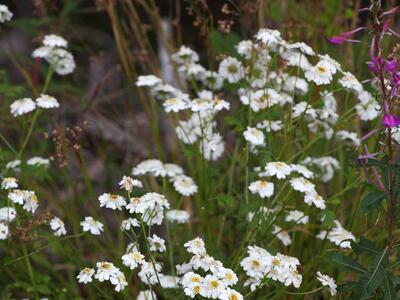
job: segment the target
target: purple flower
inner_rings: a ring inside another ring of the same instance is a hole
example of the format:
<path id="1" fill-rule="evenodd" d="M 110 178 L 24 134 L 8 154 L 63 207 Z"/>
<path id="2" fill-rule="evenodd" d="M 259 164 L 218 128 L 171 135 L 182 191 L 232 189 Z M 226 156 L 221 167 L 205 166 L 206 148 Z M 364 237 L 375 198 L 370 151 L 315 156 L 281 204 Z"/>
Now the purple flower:
<path id="1" fill-rule="evenodd" d="M 394 115 L 390 114 L 384 114 L 383 118 L 382 118 L 381 123 L 384 127 L 393 128 L 391 127 L 396 127 L 400 125 L 400 118 Z"/>
<path id="2" fill-rule="evenodd" d="M 337 45 L 341 44 L 345 42 L 360 42 L 357 40 L 350 39 L 351 36 L 355 33 L 359 31 L 364 29 L 366 27 L 359 27 L 351 31 L 345 32 L 342 33 L 336 36 L 331 37 L 327 38 L 328 41 L 333 44 Z"/>

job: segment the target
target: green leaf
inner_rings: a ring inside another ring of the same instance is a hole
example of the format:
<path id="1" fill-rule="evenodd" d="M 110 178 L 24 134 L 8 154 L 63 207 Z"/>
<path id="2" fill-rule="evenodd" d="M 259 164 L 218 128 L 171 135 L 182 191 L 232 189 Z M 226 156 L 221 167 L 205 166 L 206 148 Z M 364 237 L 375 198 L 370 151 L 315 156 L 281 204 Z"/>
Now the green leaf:
<path id="1" fill-rule="evenodd" d="M 359 299 L 360 300 L 369 298 L 375 291 L 379 286 L 381 286 L 385 276 L 386 271 L 387 259 L 387 255 L 388 249 L 387 247 L 382 251 L 373 257 L 369 265 L 368 271 L 363 274 L 360 278 L 360 280 L 357 286 L 357 291 L 355 299 Z"/>
<path id="2" fill-rule="evenodd" d="M 385 198 L 387 196 L 387 192 L 371 192 L 365 196 L 361 202 L 360 211 L 361 213 L 365 214 L 373 211 L 374 210 L 379 208 L 382 202 Z"/>
<path id="3" fill-rule="evenodd" d="M 380 251 L 375 245 L 373 242 L 363 237 L 361 237 L 359 242 L 351 241 L 351 247 L 356 254 L 359 255 L 364 253 L 372 255 L 375 255 L 380 253 Z"/>
<path id="4" fill-rule="evenodd" d="M 392 281 L 391 278 L 386 275 L 385 276 L 383 282 L 383 288 L 384 296 L 383 300 L 393 300 L 397 299 L 397 297 L 395 289 Z"/>
<path id="5" fill-rule="evenodd" d="M 346 256 L 340 253 L 336 252 L 330 252 L 325 255 L 325 259 L 329 262 L 334 264 L 335 266 L 341 270 L 350 271 L 357 273 L 363 274 L 366 273 L 366 269 L 355 260 L 349 256 Z"/>

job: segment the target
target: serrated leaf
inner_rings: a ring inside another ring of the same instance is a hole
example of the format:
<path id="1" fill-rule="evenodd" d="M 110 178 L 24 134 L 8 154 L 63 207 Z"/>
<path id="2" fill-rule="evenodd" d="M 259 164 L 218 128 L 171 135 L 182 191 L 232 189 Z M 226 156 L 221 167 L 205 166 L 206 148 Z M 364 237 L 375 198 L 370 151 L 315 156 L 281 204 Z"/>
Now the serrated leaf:
<path id="1" fill-rule="evenodd" d="M 331 252 L 326 255 L 325 258 L 327 261 L 333 263 L 338 268 L 342 270 L 351 271 L 356 273 L 365 274 L 367 270 L 355 260 L 349 256 L 346 256 L 340 253 L 336 252 Z"/>

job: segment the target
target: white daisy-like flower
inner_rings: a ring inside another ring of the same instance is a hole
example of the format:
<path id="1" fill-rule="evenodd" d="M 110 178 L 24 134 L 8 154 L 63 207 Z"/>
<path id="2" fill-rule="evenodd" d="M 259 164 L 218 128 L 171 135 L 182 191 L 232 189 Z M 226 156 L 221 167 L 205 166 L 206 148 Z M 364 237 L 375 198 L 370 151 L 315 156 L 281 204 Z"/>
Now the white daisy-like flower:
<path id="1" fill-rule="evenodd" d="M 274 192 L 274 185 L 272 182 L 268 182 L 264 180 L 258 180 L 249 184 L 249 190 L 254 194 L 258 193 L 260 197 L 263 198 L 267 197 L 268 198 L 272 196 Z"/>
<path id="2" fill-rule="evenodd" d="M 355 236 L 350 232 L 343 228 L 339 221 L 335 220 L 335 227 L 329 231 L 321 231 L 316 237 L 323 240 L 326 238 L 330 241 L 334 243 L 336 245 L 344 249 L 349 249 L 351 248 L 351 244 L 350 240 L 356 241 L 355 240 Z"/>
<path id="3" fill-rule="evenodd" d="M 30 98 L 23 98 L 13 102 L 10 107 L 11 113 L 14 117 L 20 116 L 21 115 L 26 114 L 35 110 L 36 106 L 35 102 Z"/>
<path id="4" fill-rule="evenodd" d="M 161 287 L 164 288 L 168 289 L 175 288 L 173 289 L 179 288 L 179 285 L 178 285 L 180 278 L 176 276 L 173 276 L 161 274 L 159 277 Z"/>
<path id="5" fill-rule="evenodd" d="M 249 59 L 251 58 L 252 53 L 254 46 L 253 42 L 250 40 L 244 40 L 240 42 L 235 46 L 237 53 L 244 57 L 244 58 Z"/>
<path id="6" fill-rule="evenodd" d="M 9 234 L 9 228 L 7 224 L 6 223 L 0 222 L 0 240 L 4 240 L 7 239 L 7 238 Z"/>
<path id="7" fill-rule="evenodd" d="M 336 72 L 336 70 L 328 61 L 322 60 L 321 60 L 314 66 L 310 68 L 306 71 L 304 75 L 308 81 L 312 81 L 316 83 L 318 85 L 328 84 L 332 81 L 334 72 Z"/>
<path id="8" fill-rule="evenodd" d="M 92 278 L 95 272 L 96 271 L 92 268 L 87 268 L 87 267 L 83 269 L 82 269 L 78 275 L 77 276 L 78 282 L 81 283 L 86 284 L 92 282 Z"/>
<path id="9" fill-rule="evenodd" d="M 322 284 L 323 286 L 327 286 L 332 296 L 335 296 L 337 292 L 337 286 L 335 280 L 327 275 L 323 274 L 322 273 L 318 271 L 317 274 L 317 280 L 319 280 Z"/>
<path id="10" fill-rule="evenodd" d="M 290 210 L 292 211 L 289 211 L 285 218 L 285 221 L 288 222 L 295 222 L 298 224 L 307 224 L 309 221 L 309 217 L 305 215 L 302 211 L 294 210 Z"/>
<path id="11" fill-rule="evenodd" d="M 229 288 L 228 288 L 220 295 L 220 299 L 223 300 L 242 300 L 244 299 L 243 295 L 236 291 L 236 290 Z"/>
<path id="12" fill-rule="evenodd" d="M 50 164 L 50 160 L 48 159 L 37 156 L 36 156 L 27 160 L 27 165 L 34 166 L 43 166 L 48 167 Z"/>
<path id="13" fill-rule="evenodd" d="M 151 290 L 143 290 L 145 291 L 140 291 L 136 300 L 157 300 L 157 296 L 155 292 Z"/>
<path id="14" fill-rule="evenodd" d="M 143 183 L 140 180 L 134 179 L 128 176 L 123 176 L 123 177 L 119 183 L 120 188 L 125 190 L 131 193 L 134 187 L 142 188 L 143 187 Z"/>
<path id="15" fill-rule="evenodd" d="M 220 297 L 223 293 L 225 291 L 226 285 L 214 275 L 206 275 L 202 283 L 203 287 L 201 291 L 201 295 L 206 298 L 216 299 Z"/>
<path id="16" fill-rule="evenodd" d="M 177 192 L 184 196 L 190 196 L 198 192 L 198 186 L 197 186 L 192 178 L 188 176 L 184 175 L 179 175 L 177 176 L 172 178 L 173 184 L 174 187 Z"/>
<path id="17" fill-rule="evenodd" d="M 109 208 L 114 210 L 116 209 L 120 210 L 127 204 L 124 197 L 114 194 L 105 193 L 100 196 L 99 197 L 98 199 L 100 203 L 100 207 L 104 207 Z"/>
<path id="18" fill-rule="evenodd" d="M 31 213 L 35 213 L 39 206 L 38 200 L 36 194 L 33 192 L 31 192 L 24 200 L 23 209 Z"/>
<path id="19" fill-rule="evenodd" d="M 186 46 L 182 45 L 177 52 L 172 55 L 172 60 L 178 64 L 180 65 L 185 64 L 190 64 L 195 63 L 199 60 L 199 56 L 198 55 L 195 51 L 190 48 Z"/>
<path id="20" fill-rule="evenodd" d="M 324 200 L 316 191 L 313 191 L 309 192 L 305 192 L 304 201 L 306 204 L 310 205 L 314 204 L 317 208 L 324 209 L 326 208 L 326 205 Z"/>
<path id="21" fill-rule="evenodd" d="M 359 138 L 358 137 L 356 132 L 352 132 L 345 130 L 339 130 L 341 131 L 337 131 L 335 137 L 340 140 L 344 142 L 345 145 L 350 146 L 358 147 L 360 144 L 361 143 Z"/>
<path id="22" fill-rule="evenodd" d="M 2 4 L 0 4 L 0 23 L 4 23 L 11 20 L 13 16 L 13 14 L 6 5 Z"/>
<path id="23" fill-rule="evenodd" d="M 20 164 L 21 166 L 21 160 L 16 159 L 18 160 L 13 160 L 8 162 L 5 167 L 7 169 L 13 169 L 14 171 L 18 171 L 19 169 Z"/>
<path id="24" fill-rule="evenodd" d="M 314 173 L 304 166 L 303 165 L 295 164 L 291 164 L 290 166 L 293 172 L 295 172 L 299 174 L 308 179 L 310 179 L 314 178 Z"/>
<path id="25" fill-rule="evenodd" d="M 184 246 L 186 249 L 187 247 L 186 251 L 193 254 L 198 255 L 206 254 L 206 250 L 204 241 L 200 238 L 198 237 L 194 239 L 185 243 Z"/>
<path id="26" fill-rule="evenodd" d="M 230 83 L 235 83 L 241 80 L 244 76 L 244 72 L 242 64 L 240 61 L 233 57 L 227 57 L 220 63 L 218 71 L 219 76 L 220 76 L 225 79 Z"/>
<path id="27" fill-rule="evenodd" d="M 273 231 L 272 233 L 276 235 L 276 236 L 285 246 L 289 246 L 291 243 L 291 239 L 289 233 L 283 230 L 279 226 L 275 225 L 273 227 Z"/>
<path id="28" fill-rule="evenodd" d="M 6 190 L 18 188 L 18 182 L 16 178 L 12 177 L 6 177 L 2 180 L 1 187 L 2 189 Z"/>
<path id="29" fill-rule="evenodd" d="M 354 92 L 358 94 L 362 92 L 363 90 L 363 86 L 353 74 L 349 72 L 344 72 L 342 78 L 338 80 L 339 84 L 340 84 L 346 89 Z"/>
<path id="30" fill-rule="evenodd" d="M 113 289 L 118 292 L 119 292 L 125 289 L 125 288 L 128 284 L 128 283 L 124 274 L 120 271 L 118 271 L 116 275 L 110 277 L 110 283 L 114 285 L 115 288 Z"/>
<path id="31" fill-rule="evenodd" d="M 265 137 L 262 131 L 256 128 L 252 127 L 247 127 L 246 131 L 244 131 L 243 135 L 245 139 L 246 140 L 252 144 L 257 146 L 260 145 L 264 145 Z"/>
<path id="32" fill-rule="evenodd" d="M 188 103 L 185 101 L 179 98 L 174 97 L 174 98 L 167 99 L 163 104 L 164 109 L 167 113 L 172 111 L 174 112 L 178 112 L 182 110 L 184 110 L 188 108 Z"/>
<path id="33" fill-rule="evenodd" d="M 291 166 L 283 162 L 270 162 L 266 164 L 264 168 L 265 170 L 264 172 L 260 173 L 260 176 L 274 176 L 278 179 L 284 179 L 289 175 L 291 174 L 292 170 Z"/>
<path id="34" fill-rule="evenodd" d="M 315 185 L 308 180 L 302 177 L 295 177 L 297 178 L 292 178 L 290 181 L 290 183 L 294 190 L 304 193 L 309 192 L 307 193 L 315 192 Z"/>
<path id="35" fill-rule="evenodd" d="M 134 227 L 140 227 L 139 221 L 137 219 L 133 218 L 129 218 L 124 220 L 121 222 L 121 229 L 124 230 L 129 230 Z"/>
<path id="36" fill-rule="evenodd" d="M 279 131 L 283 128 L 283 124 L 282 121 L 278 120 L 276 121 L 268 120 L 264 120 L 264 121 L 257 123 L 256 126 L 259 129 L 264 129 L 268 132 L 275 132 Z"/>
<path id="37" fill-rule="evenodd" d="M 1 208 L 0 209 L 0 222 L 11 223 L 17 216 L 16 210 L 12 207 L 3 207 Z"/>
<path id="38" fill-rule="evenodd" d="M 53 231 L 54 231 L 54 235 L 60 237 L 58 236 L 66 235 L 67 232 L 65 226 L 64 222 L 59 218 L 58 217 L 54 217 L 50 222 L 50 226 Z"/>
<path id="39" fill-rule="evenodd" d="M 158 275 L 161 272 L 162 268 L 161 264 L 152 262 L 148 262 L 144 261 L 142 264 L 141 269 L 138 275 L 141 281 L 146 284 L 151 285 L 158 283 Z"/>
<path id="40" fill-rule="evenodd" d="M 57 47 L 65 48 L 68 46 L 68 42 L 63 38 L 59 36 L 54 34 L 49 34 L 51 35 L 46 35 L 43 40 L 43 43 L 44 45 L 52 48 Z"/>
<path id="41" fill-rule="evenodd" d="M 132 270 L 133 270 L 143 263 L 145 258 L 134 246 L 134 248 L 130 250 L 130 251 L 122 256 L 122 264 L 128 267 Z"/>
<path id="42" fill-rule="evenodd" d="M 120 270 L 116 267 L 115 267 L 113 263 L 102 261 L 103 262 L 98 262 L 96 263 L 97 271 L 95 275 L 95 278 L 102 282 L 106 280 L 110 280 L 111 277 L 114 277 L 118 275 L 119 271 Z"/>
<path id="43" fill-rule="evenodd" d="M 355 107 L 359 116 L 361 120 L 366 121 L 375 119 L 380 113 L 381 107 L 378 103 L 369 92 L 365 91 L 362 91 L 358 96 L 359 101 L 360 101 Z"/>
<path id="44" fill-rule="evenodd" d="M 171 222 L 176 222 L 180 224 L 183 224 L 188 222 L 190 218 L 190 213 L 184 210 L 170 210 L 166 212 L 166 219 Z"/>
<path id="45" fill-rule="evenodd" d="M 58 101 L 55 97 L 45 94 L 41 94 L 39 98 L 36 99 L 36 103 L 37 107 L 39 107 L 45 109 L 57 108 L 60 106 Z"/>
<path id="46" fill-rule="evenodd" d="M 315 54 L 315 53 L 311 47 L 305 43 L 303 42 L 298 42 L 291 44 L 287 47 L 290 49 L 297 49 L 301 51 L 302 53 L 310 56 L 314 56 Z"/>
<path id="47" fill-rule="evenodd" d="M 267 46 L 268 47 L 273 49 L 279 44 L 282 42 L 281 34 L 278 30 L 274 30 L 263 28 L 265 29 L 260 29 L 256 35 L 256 40 L 261 42 Z"/>
<path id="48" fill-rule="evenodd" d="M 103 230 L 103 225 L 101 222 L 97 221 L 90 216 L 87 217 L 86 216 L 84 221 L 80 222 L 80 224 L 82 227 L 84 232 L 89 232 L 94 235 L 100 235 Z"/>
<path id="49" fill-rule="evenodd" d="M 165 252 L 166 248 L 165 244 L 165 240 L 161 238 L 154 234 L 152 235 L 154 236 L 147 238 L 150 247 L 150 251 L 159 252 Z"/>
<path id="50" fill-rule="evenodd" d="M 139 76 L 136 82 L 136 86 L 142 87 L 143 86 L 152 87 L 162 83 L 162 80 L 159 78 L 153 75 L 142 75 L 140 76 Z"/>

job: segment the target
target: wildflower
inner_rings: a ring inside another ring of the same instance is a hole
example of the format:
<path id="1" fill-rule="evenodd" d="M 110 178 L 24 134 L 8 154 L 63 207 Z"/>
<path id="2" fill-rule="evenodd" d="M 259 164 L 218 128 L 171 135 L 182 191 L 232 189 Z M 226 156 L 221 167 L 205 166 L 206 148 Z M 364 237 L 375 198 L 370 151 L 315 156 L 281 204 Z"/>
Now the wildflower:
<path id="1" fill-rule="evenodd" d="M 28 113 L 34 110 L 35 110 L 36 106 L 35 102 L 30 98 L 23 98 L 13 102 L 10 107 L 11 110 L 11 114 L 15 117 Z"/>
<path id="2" fill-rule="evenodd" d="M 114 194 L 105 193 L 100 196 L 99 197 L 98 199 L 100 203 L 100 207 L 106 206 L 104 207 L 109 208 L 110 208 L 114 210 L 116 209 L 121 210 L 124 205 L 125 207 L 126 203 L 124 197 Z"/>
<path id="3" fill-rule="evenodd" d="M 190 213 L 184 210 L 168 210 L 166 214 L 166 219 L 171 222 L 176 222 L 180 224 L 183 224 L 188 222 L 190 218 Z"/>
<path id="4" fill-rule="evenodd" d="M 9 228 L 7 224 L 3 222 L 0 222 L 0 240 L 4 240 L 8 237 L 9 233 Z"/>
<path id="5" fill-rule="evenodd" d="M 68 42 L 63 38 L 54 34 L 49 34 L 51 35 L 46 35 L 43 40 L 43 44 L 46 46 L 51 47 L 58 47 L 65 48 L 68 46 Z"/>
<path id="6" fill-rule="evenodd" d="M 335 296 L 337 292 L 337 286 L 334 279 L 318 271 L 317 274 L 317 279 L 321 282 L 323 286 L 327 286 L 332 296 Z"/>
<path id="7" fill-rule="evenodd" d="M 309 87 L 307 81 L 302 78 L 297 77 L 293 76 L 288 76 L 284 81 L 282 89 L 287 92 L 293 93 L 293 92 L 299 95 L 303 95 L 307 93 L 309 89 Z"/>
<path id="8" fill-rule="evenodd" d="M 343 77 L 338 81 L 344 88 L 359 94 L 362 92 L 363 92 L 363 88 L 361 84 L 353 74 L 349 72 L 344 72 L 343 75 Z"/>
<path id="9" fill-rule="evenodd" d="M 122 264 L 128 267 L 132 270 L 133 270 L 144 262 L 144 256 L 138 251 L 136 247 L 135 247 L 132 249 L 127 253 L 122 256 Z"/>
<path id="10" fill-rule="evenodd" d="M 190 196 L 198 192 L 198 188 L 197 186 L 191 177 L 184 175 L 180 175 L 173 178 L 172 177 L 173 185 L 174 187 L 177 192 L 184 196 Z"/>
<path id="11" fill-rule="evenodd" d="M 36 156 L 37 157 L 33 157 L 27 160 L 27 165 L 34 166 L 43 166 L 48 167 L 50 164 L 50 160 L 48 159 Z"/>
<path id="12" fill-rule="evenodd" d="M 178 112 L 187 108 L 188 108 L 188 104 L 183 100 L 175 97 L 173 98 L 167 99 L 163 104 L 164 109 L 167 113 L 172 111 L 174 112 Z"/>
<path id="13" fill-rule="evenodd" d="M 389 128 L 396 127 L 400 125 L 400 117 L 390 114 L 386 114 L 386 112 L 383 116 L 382 121 L 381 119 L 381 124 L 385 127 Z"/>
<path id="14" fill-rule="evenodd" d="M 243 67 L 240 61 L 239 61 L 235 58 L 231 57 L 227 57 L 220 63 L 218 72 L 221 77 L 225 79 L 230 83 L 235 83 L 241 80 L 244 76 Z"/>
<path id="15" fill-rule="evenodd" d="M 258 145 L 263 145 L 264 143 L 265 138 L 263 132 L 259 130 L 256 128 L 251 127 L 247 127 L 246 132 L 245 130 L 243 134 L 245 139 L 246 140 L 252 144 L 257 146 Z"/>
<path id="16" fill-rule="evenodd" d="M 18 167 L 20 166 L 21 162 L 20 160 L 12 160 L 7 163 L 5 167 L 7 168 L 5 169 L 13 169 L 14 171 L 18 171 L 19 169 Z"/>
<path id="17" fill-rule="evenodd" d="M 137 300 L 157 300 L 157 296 L 155 292 L 151 290 L 143 290 L 145 291 L 141 291 L 136 299 Z"/>
<path id="18" fill-rule="evenodd" d="M 95 270 L 91 268 L 87 268 L 87 267 L 83 269 L 82 269 L 78 275 L 77 278 L 79 283 L 87 284 L 88 283 L 92 282 L 92 278 L 95 272 Z"/>
<path id="19" fill-rule="evenodd" d="M 240 42 L 235 46 L 237 53 L 244 57 L 244 58 L 249 59 L 251 58 L 252 53 L 254 45 L 252 41 L 250 40 L 244 40 Z"/>
<path id="20" fill-rule="evenodd" d="M 4 222 L 9 223 L 13 221 L 16 218 L 17 214 L 15 209 L 11 207 L 4 207 L 0 208 L 0 222 Z"/>
<path id="21" fill-rule="evenodd" d="M 178 288 L 179 277 L 166 275 L 161 274 L 160 278 L 159 276 L 160 282 L 160 284 L 162 288 L 168 288 L 166 289 L 173 288 Z"/>
<path id="22" fill-rule="evenodd" d="M 49 95 L 45 94 L 41 94 L 39 98 L 36 99 L 36 106 L 44 109 L 57 108 L 59 107 L 59 103 L 57 99 Z"/>
<path id="23" fill-rule="evenodd" d="M 137 219 L 133 218 L 129 218 L 124 220 L 121 222 L 121 229 L 124 230 L 129 230 L 133 227 L 140 227 L 140 225 Z"/>
<path id="24" fill-rule="evenodd" d="M 6 5 L 2 4 L 0 4 L 0 23 L 4 23 L 11 20 L 13 16 L 13 14 Z"/>
<path id="25" fill-rule="evenodd" d="M 54 235 L 60 237 L 58 236 L 66 235 L 67 231 L 66 231 L 64 222 L 59 218 L 58 217 L 54 217 L 50 222 L 50 226 L 53 231 L 54 231 Z"/>
<path id="26" fill-rule="evenodd" d="M 275 225 L 273 227 L 273 231 L 272 233 L 276 235 L 276 236 L 285 246 L 289 246 L 291 243 L 291 239 L 289 233 L 281 229 L 279 226 Z"/>
<path id="27" fill-rule="evenodd" d="M 253 194 L 258 193 L 262 199 L 266 197 L 268 198 L 272 196 L 274 192 L 274 185 L 272 182 L 268 182 L 264 180 L 259 180 L 251 183 L 250 182 L 249 189 Z"/>
<path id="28" fill-rule="evenodd" d="M 110 280 L 111 277 L 114 277 L 118 275 L 119 271 L 119 269 L 112 264 L 112 263 L 104 261 L 100 262 L 98 262 L 96 263 L 97 271 L 95 275 L 95 278 L 102 282 L 106 280 Z"/>
<path id="29" fill-rule="evenodd" d="M 315 190 L 315 185 L 308 180 L 302 177 L 298 177 L 296 178 L 292 178 L 290 181 L 290 183 L 294 190 L 305 193 L 306 192 L 314 192 Z"/>
<path id="30" fill-rule="evenodd" d="M 200 150 L 204 157 L 206 159 L 210 161 L 216 160 L 221 157 L 224 151 L 225 147 L 225 145 L 221 135 L 218 133 L 213 133 L 212 136 L 203 138 L 201 141 L 200 146 Z"/>
<path id="31" fill-rule="evenodd" d="M 228 288 L 220 295 L 220 299 L 223 300 L 242 300 L 244 299 L 243 295 L 238 292 L 235 290 Z"/>
<path id="32" fill-rule="evenodd" d="M 282 121 L 278 120 L 276 121 L 268 120 L 264 120 L 264 121 L 257 123 L 256 126 L 259 129 L 264 129 L 268 132 L 275 132 L 279 131 L 283 128 L 283 124 Z"/>
<path id="33" fill-rule="evenodd" d="M 138 275 L 140 279 L 143 283 L 152 285 L 157 283 L 158 281 L 158 275 L 156 274 L 160 273 L 162 268 L 160 264 L 155 262 L 148 262 L 144 261 L 142 264 L 141 269 Z"/>
<path id="34" fill-rule="evenodd" d="M 203 285 L 203 289 L 201 291 L 201 295 L 206 298 L 210 298 L 215 299 L 220 297 L 224 291 L 225 289 L 225 284 L 215 276 L 211 275 L 206 275 L 202 284 Z"/>
<path id="35" fill-rule="evenodd" d="M 32 192 L 23 200 L 25 201 L 23 205 L 23 209 L 24 209 L 29 212 L 34 213 L 35 213 L 39 206 L 37 197 L 35 193 L 33 192 Z"/>
<path id="36" fill-rule="evenodd" d="M 186 46 L 182 45 L 177 52 L 172 55 L 172 60 L 178 64 L 180 65 L 185 64 L 189 64 L 197 62 L 199 59 L 199 57 L 197 53 L 193 50 Z"/>
<path id="37" fill-rule="evenodd" d="M 314 56 L 315 54 L 315 53 L 312 48 L 305 43 L 303 42 L 298 42 L 291 44 L 287 47 L 290 49 L 296 49 L 300 50 L 303 54 L 311 56 Z"/>
<path id="38" fill-rule="evenodd" d="M 278 179 L 285 179 L 292 171 L 292 170 L 291 166 L 283 162 L 271 162 L 266 164 L 264 168 L 265 170 L 266 171 L 260 174 L 262 176 L 274 176 Z"/>
<path id="39" fill-rule="evenodd" d="M 289 211 L 285 218 L 285 221 L 288 222 L 295 222 L 298 224 L 307 224 L 309 221 L 309 217 L 305 215 L 302 211 L 294 210 L 290 210 L 292 211 Z"/>
<path id="40" fill-rule="evenodd" d="M 238 282 L 238 278 L 236 274 L 231 269 L 222 267 L 221 268 L 217 268 L 216 272 L 214 274 L 223 281 L 226 285 L 230 286 L 234 285 Z"/>
<path id="41" fill-rule="evenodd" d="M 341 130 L 337 132 L 336 133 L 336 138 L 342 141 L 347 145 L 350 146 L 358 147 L 360 144 L 360 140 L 357 136 L 357 133 L 348 131 L 346 130 Z"/>
<path id="42" fill-rule="evenodd" d="M 327 232 L 328 231 L 321 231 L 317 236 L 317 238 L 322 239 L 322 240 L 326 238 L 338 246 L 344 249 L 349 249 L 351 248 L 351 244 L 349 240 L 351 240 L 355 241 L 355 239 L 354 235 L 350 232 L 343 228 L 339 221 L 335 220 L 335 227 L 331 230 Z"/>
<path id="43" fill-rule="evenodd" d="M 2 189 L 6 190 L 11 189 L 18 188 L 18 183 L 16 178 L 12 177 L 6 177 L 2 180 L 1 187 Z"/>
<path id="44" fill-rule="evenodd" d="M 119 185 L 121 189 L 125 189 L 128 192 L 132 192 L 133 188 L 136 187 L 141 188 L 143 187 L 143 183 L 140 180 L 134 179 L 128 176 L 123 176 L 122 180 L 119 183 Z"/>
<path id="45" fill-rule="evenodd" d="M 265 29 L 260 29 L 256 35 L 256 40 L 261 42 L 266 45 L 266 46 L 271 48 L 274 49 L 282 42 L 281 33 L 277 30 L 266 29 L 264 28 Z"/>
<path id="46" fill-rule="evenodd" d="M 197 297 L 195 296 L 202 294 L 203 296 L 203 285 L 202 285 L 204 278 L 197 274 L 192 272 L 188 272 L 182 277 L 181 281 L 182 287 L 183 285 L 185 295 L 186 295 L 192 298 Z"/>
<path id="47" fill-rule="evenodd" d="M 103 224 L 100 222 L 93 219 L 93 217 L 89 216 L 84 218 L 86 219 L 85 220 L 79 223 L 83 227 L 83 231 L 86 232 L 90 231 L 91 234 L 96 235 L 100 235 L 103 230 Z"/>
<path id="48" fill-rule="evenodd" d="M 332 76 L 336 71 L 336 70 L 328 61 L 322 60 L 321 60 L 314 66 L 308 69 L 304 74 L 307 80 L 315 82 L 317 85 L 328 84 L 332 81 Z"/>
<path id="49" fill-rule="evenodd" d="M 119 292 L 123 290 L 128 284 L 125 276 L 122 272 L 118 271 L 116 275 L 110 277 L 110 283 L 114 285 L 115 287 L 115 291 Z"/>
<path id="50" fill-rule="evenodd" d="M 188 252 L 196 255 L 199 254 L 199 255 L 206 254 L 205 244 L 203 240 L 200 238 L 198 237 L 194 239 L 185 243 L 184 246 Z"/>
<path id="51" fill-rule="evenodd" d="M 366 91 L 362 91 L 358 96 L 359 102 L 355 107 L 359 116 L 361 120 L 366 121 L 375 119 L 379 114 L 379 112 L 381 108 L 380 106 L 370 93 Z"/>
<path id="52" fill-rule="evenodd" d="M 320 173 L 318 177 L 321 181 L 326 182 L 330 181 L 333 178 L 335 170 L 339 170 L 340 168 L 339 162 L 334 158 L 330 156 L 326 157 L 315 158 L 307 157 L 300 163 L 308 166 L 312 166 L 318 168 Z M 303 176 L 307 178 L 307 177 L 303 175 Z"/>
<path id="53" fill-rule="evenodd" d="M 140 76 L 139 76 L 136 82 L 136 86 L 140 87 L 144 86 L 148 87 L 152 87 L 157 85 L 161 83 L 162 81 L 161 79 L 153 75 L 142 75 Z"/>
<path id="54" fill-rule="evenodd" d="M 309 205 L 313 204 L 317 207 L 321 209 L 325 209 L 326 207 L 324 199 L 316 192 L 314 191 L 308 191 L 310 192 L 305 192 L 304 201 L 305 203 Z"/>
<path id="55" fill-rule="evenodd" d="M 150 251 L 159 252 L 165 252 L 166 249 L 165 244 L 165 240 L 161 238 L 154 234 L 152 235 L 154 236 L 147 238 L 149 243 L 150 249 Z"/>
<path id="56" fill-rule="evenodd" d="M 301 165 L 297 164 L 291 164 L 290 166 L 293 172 L 299 173 L 299 174 L 308 179 L 313 178 L 314 176 L 313 172 L 312 172 L 307 168 Z"/>

